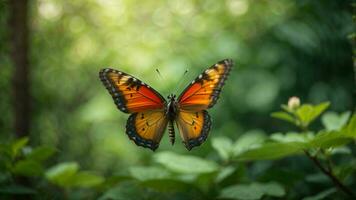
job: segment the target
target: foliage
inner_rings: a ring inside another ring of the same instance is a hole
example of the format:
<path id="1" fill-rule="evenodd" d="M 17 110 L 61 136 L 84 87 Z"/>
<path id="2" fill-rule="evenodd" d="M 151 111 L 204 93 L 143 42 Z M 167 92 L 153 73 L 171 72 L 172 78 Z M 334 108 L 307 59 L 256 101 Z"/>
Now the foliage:
<path id="1" fill-rule="evenodd" d="M 356 161 L 349 157 L 350 150 L 347 144 L 356 140 L 356 114 L 352 115 L 348 112 L 341 114 L 327 112 L 322 115 L 330 103 L 322 103 L 317 105 L 305 104 L 295 109 L 291 109 L 284 105 L 278 115 L 272 112 L 272 116 L 301 127 L 300 132 L 276 133 L 267 136 L 260 131 L 251 131 L 241 136 L 235 141 L 226 137 L 217 137 L 212 139 L 212 145 L 219 157 L 201 157 L 164 151 L 156 153 L 153 157 L 149 166 L 131 166 L 126 173 L 104 177 L 92 172 L 79 170 L 79 165 L 75 162 L 64 162 L 48 167 L 45 162 L 57 151 L 52 148 L 44 146 L 34 148 L 28 147 L 28 138 L 22 138 L 6 144 L 1 144 L 1 166 L 5 173 L 1 173 L 1 182 L 0 193 L 4 198 L 16 194 L 24 194 L 37 195 L 41 192 L 41 187 L 47 187 L 62 188 L 65 192 L 64 198 L 68 195 L 74 195 L 78 189 L 92 188 L 95 192 L 91 195 L 103 200 L 108 199 L 120 200 L 125 199 L 165 199 L 174 197 L 176 199 L 240 199 L 246 200 L 259 199 L 266 197 L 278 197 L 289 198 L 293 197 L 297 181 L 303 181 L 302 177 L 296 176 L 284 177 L 283 173 L 291 174 L 296 173 L 290 170 L 273 172 L 273 166 L 264 166 L 257 162 L 255 166 L 261 168 L 259 174 L 250 177 L 246 168 L 246 164 L 251 161 L 280 159 L 297 155 L 310 154 L 313 159 L 322 159 L 328 166 L 328 170 L 341 183 L 346 180 L 351 184 L 355 184 L 351 178 L 356 170 L 353 164 Z M 336 198 L 341 195 L 336 186 L 303 199 L 322 199 L 328 197 Z M 321 116 L 325 129 L 317 131 L 308 130 L 308 125 Z M 339 153 L 346 154 L 345 158 L 352 159 L 352 161 L 329 165 L 333 157 Z M 29 177 L 36 183 L 31 187 L 16 184 L 17 177 Z M 264 177 L 274 173 L 272 182 L 267 182 Z M 43 186 L 42 180 L 46 182 L 46 186 Z M 40 177 L 40 181 L 34 177 Z M 288 118 L 280 116 L 289 116 Z"/>
<path id="2" fill-rule="evenodd" d="M 278 0 L 262 1 L 240 0 L 195 0 L 148 1 L 130 0 L 78 0 L 74 1 L 44 0 L 29 1 L 28 23 L 29 31 L 29 80 L 31 99 L 22 99 L 30 102 L 32 113 L 28 116 L 31 126 L 30 136 L 23 138 L 14 138 L 14 87 L 13 83 L 14 69 L 10 54 L 11 48 L 9 41 L 11 31 L 8 25 L 9 7 L 6 0 L 0 2 L 0 179 L 0 199 L 120 199 L 344 199 L 349 197 L 346 190 L 336 186 L 337 181 L 348 188 L 355 188 L 356 173 L 355 146 L 356 129 L 355 102 L 353 98 L 354 84 L 352 69 L 354 52 L 348 38 L 354 31 L 352 1 L 326 0 L 322 1 Z M 126 115 L 119 112 L 98 79 L 98 71 L 103 67 L 111 66 L 131 74 L 150 85 L 165 96 L 173 92 L 178 95 L 188 83 L 208 66 L 223 58 L 232 58 L 235 63 L 216 106 L 209 110 L 213 123 L 208 140 L 198 148 L 188 152 L 179 142 L 173 148 L 164 136 L 158 150 L 154 153 L 133 144 L 125 134 Z M 287 97 L 297 95 L 304 103 L 296 99 L 292 102 L 285 103 Z M 161 72 L 163 79 L 154 73 L 157 67 Z M 189 72 L 185 76 L 181 76 L 187 68 Z"/>

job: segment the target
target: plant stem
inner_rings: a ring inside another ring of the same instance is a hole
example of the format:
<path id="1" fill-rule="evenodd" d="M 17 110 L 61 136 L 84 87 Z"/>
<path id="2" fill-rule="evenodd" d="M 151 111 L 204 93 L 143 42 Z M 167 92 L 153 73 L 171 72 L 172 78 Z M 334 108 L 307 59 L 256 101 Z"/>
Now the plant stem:
<path id="1" fill-rule="evenodd" d="M 356 198 L 356 197 L 351 190 L 340 181 L 334 174 L 330 165 L 328 168 L 329 169 L 324 168 L 316 156 L 312 156 L 308 151 L 304 151 L 308 158 L 313 161 L 314 164 L 326 175 L 327 175 L 338 188 L 350 197 L 352 197 Z"/>

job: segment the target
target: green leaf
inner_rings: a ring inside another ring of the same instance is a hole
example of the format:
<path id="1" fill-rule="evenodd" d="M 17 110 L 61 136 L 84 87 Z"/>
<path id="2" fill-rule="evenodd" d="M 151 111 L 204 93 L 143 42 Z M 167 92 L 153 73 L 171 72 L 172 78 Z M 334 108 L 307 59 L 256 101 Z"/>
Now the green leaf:
<path id="1" fill-rule="evenodd" d="M 337 131 L 323 131 L 319 133 L 318 133 L 313 140 L 310 141 L 310 146 L 314 148 L 326 148 L 342 146 L 342 145 L 346 144 L 352 140 L 349 138 Z"/>
<path id="2" fill-rule="evenodd" d="M 249 185 L 242 184 L 230 186 L 222 190 L 219 196 L 219 198 L 226 198 L 244 200 L 251 200 L 260 199 L 264 196 L 268 196 L 281 197 L 285 195 L 285 191 L 283 187 L 279 184 L 277 183 L 272 182 L 268 183 L 253 183 Z"/>
<path id="3" fill-rule="evenodd" d="M 305 142 L 303 143 L 311 141 L 314 137 L 313 133 L 311 132 L 299 133 L 293 132 L 289 132 L 285 134 L 279 133 L 275 133 L 270 136 L 271 139 L 275 141 L 282 142 Z"/>
<path id="4" fill-rule="evenodd" d="M 296 122 L 296 121 L 292 115 L 286 112 L 273 112 L 271 115 L 271 117 L 285 121 L 295 124 Z"/>
<path id="5" fill-rule="evenodd" d="M 11 153 L 12 158 L 15 158 L 18 154 L 21 149 L 28 143 L 29 139 L 28 137 L 25 137 L 21 138 L 15 141 L 11 144 L 11 152 L 12 154 Z"/>
<path id="6" fill-rule="evenodd" d="M 216 138 L 212 138 L 212 145 L 213 147 L 218 153 L 223 160 L 228 160 L 230 158 L 232 151 L 232 143 L 231 139 L 230 139 L 226 137 L 214 137 Z"/>
<path id="7" fill-rule="evenodd" d="M 299 142 L 290 142 L 286 143 L 267 143 L 258 148 L 247 151 L 236 157 L 237 160 L 249 161 L 252 160 L 269 160 L 282 158 L 288 156 L 302 153 L 304 149 L 308 148 L 307 144 Z"/>
<path id="8" fill-rule="evenodd" d="M 131 167 L 129 170 L 130 173 L 132 177 L 136 178 L 138 180 L 143 181 L 156 179 L 160 179 L 169 178 L 170 174 L 167 170 L 161 167 L 152 166 L 150 167 Z"/>
<path id="9" fill-rule="evenodd" d="M 337 190 L 335 188 L 331 188 L 329 189 L 324 191 L 319 193 L 319 194 L 312 196 L 303 198 L 303 200 L 321 200 L 327 197 L 333 193 L 335 193 Z"/>
<path id="10" fill-rule="evenodd" d="M 21 160 L 15 163 L 15 164 L 12 169 L 12 172 L 18 175 L 26 176 L 31 177 L 38 176 L 42 174 L 43 173 L 43 169 L 42 165 L 38 162 L 33 160 L 29 160 L 27 159 L 25 160 Z"/>
<path id="11" fill-rule="evenodd" d="M 27 156 L 26 155 L 27 159 L 32 159 L 37 161 L 42 162 L 46 160 L 54 154 L 56 150 L 52 147 L 44 146 L 40 146 L 33 149 Z"/>
<path id="12" fill-rule="evenodd" d="M 179 173 L 193 174 L 208 173 L 212 172 L 217 171 L 218 167 L 216 163 L 198 157 L 192 156 L 180 155 L 170 152 L 161 152 L 156 154 L 155 153 L 154 159 L 156 162 L 161 164 L 170 170 Z"/>
<path id="13" fill-rule="evenodd" d="M 342 129 L 342 134 L 348 137 L 350 137 L 354 139 L 356 139 L 356 114 L 353 114 L 353 115 L 346 126 Z"/>
<path id="14" fill-rule="evenodd" d="M 149 199 L 144 191 L 134 183 L 129 182 L 125 182 L 127 183 L 120 184 L 117 186 L 110 189 L 103 194 L 98 200 L 145 200 Z"/>
<path id="15" fill-rule="evenodd" d="M 219 171 L 219 172 L 216 177 L 215 182 L 218 183 L 222 181 L 231 175 L 236 171 L 236 168 L 231 166 L 226 166 L 228 167 L 225 167 L 220 170 Z"/>
<path id="16" fill-rule="evenodd" d="M 77 172 L 79 168 L 78 164 L 75 162 L 66 162 L 55 165 L 46 171 L 45 175 L 48 180 L 54 184 L 64 187 L 70 187 L 71 185 L 72 178 Z"/>
<path id="17" fill-rule="evenodd" d="M 147 187 L 152 188 L 160 192 L 170 192 L 185 191 L 189 190 L 190 192 L 193 190 L 198 190 L 195 186 L 182 181 L 169 179 L 157 179 L 153 180 L 149 180 L 141 182 L 141 185 Z"/>
<path id="18" fill-rule="evenodd" d="M 329 107 L 330 103 L 328 102 L 324 102 L 314 106 L 309 104 L 305 104 L 300 107 L 296 110 L 296 114 L 300 120 L 302 126 L 306 127 L 320 115 Z"/>
<path id="19" fill-rule="evenodd" d="M 248 150 L 256 148 L 260 146 L 266 140 L 266 136 L 263 131 L 257 130 L 250 130 L 238 138 L 238 139 L 233 145 L 233 155 L 236 156 Z"/>
<path id="20" fill-rule="evenodd" d="M 288 105 L 282 104 L 281 106 L 282 110 L 283 110 L 288 113 L 292 113 L 290 114 L 294 113 L 294 110 L 289 108 Z"/>
<path id="21" fill-rule="evenodd" d="M 36 191 L 31 188 L 26 187 L 21 185 L 5 185 L 0 187 L 0 194 L 29 194 L 33 194 L 37 193 Z"/>
<path id="22" fill-rule="evenodd" d="M 104 178 L 101 176 L 88 172 L 83 171 L 77 173 L 70 178 L 71 180 L 70 186 L 76 187 L 80 187 L 87 188 L 96 186 L 104 182 Z"/>
<path id="23" fill-rule="evenodd" d="M 323 115 L 321 119 L 323 124 L 326 129 L 330 131 L 335 130 L 340 130 L 347 122 L 351 114 L 349 111 L 348 111 L 338 115 L 337 113 L 333 112 L 328 112 Z"/>

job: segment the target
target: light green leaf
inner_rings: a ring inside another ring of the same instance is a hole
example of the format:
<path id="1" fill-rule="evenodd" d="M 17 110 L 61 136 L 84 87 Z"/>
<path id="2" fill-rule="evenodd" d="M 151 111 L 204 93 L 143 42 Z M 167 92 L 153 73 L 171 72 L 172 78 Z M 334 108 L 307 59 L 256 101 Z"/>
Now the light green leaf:
<path id="1" fill-rule="evenodd" d="M 237 160 L 249 161 L 252 160 L 268 160 L 277 159 L 293 155 L 302 153 L 303 149 L 307 149 L 308 145 L 304 143 L 298 142 L 289 142 L 287 143 L 267 143 L 258 148 L 247 151 L 236 157 Z"/>
<path id="2" fill-rule="evenodd" d="M 321 119 L 323 124 L 326 129 L 330 131 L 333 130 L 340 130 L 347 122 L 351 114 L 349 111 L 348 111 L 338 115 L 337 113 L 333 112 L 328 112 L 323 115 Z"/>
<path id="3" fill-rule="evenodd" d="M 43 168 L 39 162 L 32 160 L 25 159 L 27 160 L 21 160 L 15 163 L 15 164 L 12 169 L 12 172 L 19 175 L 28 176 L 30 177 L 37 176 L 41 175 L 43 172 Z"/>
<path id="4" fill-rule="evenodd" d="M 149 198 L 145 192 L 139 187 L 135 184 L 130 182 L 125 182 L 127 183 L 123 183 L 111 188 L 102 195 L 98 200 L 145 200 L 149 199 Z"/>
<path id="5" fill-rule="evenodd" d="M 227 166 L 227 167 L 222 168 L 219 172 L 216 177 L 215 182 L 218 183 L 222 181 L 226 178 L 233 174 L 235 172 L 236 168 L 231 166 Z"/>
<path id="6" fill-rule="evenodd" d="M 266 136 L 263 131 L 257 130 L 250 130 L 238 138 L 238 139 L 233 145 L 233 155 L 236 156 L 243 153 L 244 152 L 251 149 L 257 148 L 266 140 Z"/>
<path id="7" fill-rule="evenodd" d="M 356 139 L 356 114 L 353 114 L 353 115 L 346 126 L 342 129 L 342 134 L 348 137 L 350 137 L 354 139 Z"/>
<path id="8" fill-rule="evenodd" d="M 279 184 L 277 183 L 271 182 L 269 183 L 253 183 L 249 185 L 247 185 L 243 184 L 230 186 L 222 190 L 219 196 L 219 198 L 225 198 L 243 200 L 251 200 L 260 199 L 264 196 L 268 196 L 281 197 L 285 195 L 285 191 L 283 187 Z"/>
<path id="9" fill-rule="evenodd" d="M 346 154 L 351 155 L 352 153 L 351 149 L 347 146 L 340 146 L 342 147 L 331 148 L 327 150 L 331 155 L 340 154 Z"/>
<path id="10" fill-rule="evenodd" d="M 29 139 L 28 137 L 24 137 L 22 138 L 21 138 L 13 142 L 11 145 L 12 158 L 15 158 L 18 154 L 21 149 L 28 143 Z"/>
<path id="11" fill-rule="evenodd" d="M 307 126 L 326 110 L 329 107 L 330 103 L 328 102 L 324 102 L 315 106 L 308 104 L 304 104 L 296 110 L 296 114 L 300 120 L 301 121 L 301 125 L 305 127 Z"/>
<path id="12" fill-rule="evenodd" d="M 232 143 L 231 139 L 230 139 L 226 137 L 214 137 L 216 138 L 212 138 L 212 145 L 215 150 L 219 153 L 220 157 L 224 160 L 228 160 L 230 158 L 232 151 Z"/>
<path id="13" fill-rule="evenodd" d="M 296 121 L 292 115 L 286 112 L 273 112 L 271 115 L 271 117 L 285 121 L 295 124 L 296 122 Z"/>
<path id="14" fill-rule="evenodd" d="M 289 108 L 288 105 L 282 104 L 281 106 L 282 110 L 286 111 L 288 113 L 294 113 L 294 110 Z"/>
<path id="15" fill-rule="evenodd" d="M 321 200 L 336 192 L 337 190 L 335 188 L 331 188 L 329 189 L 324 191 L 319 193 L 319 194 L 312 196 L 303 198 L 303 200 Z"/>
<path id="16" fill-rule="evenodd" d="M 314 137 L 313 133 L 312 132 L 300 133 L 292 132 L 290 132 L 285 134 L 279 133 L 275 133 L 270 136 L 271 139 L 275 141 L 282 142 L 307 142 L 311 141 Z"/>
<path id="17" fill-rule="evenodd" d="M 104 178 L 101 176 L 88 172 L 83 171 L 77 173 L 70 178 L 71 180 L 70 184 L 68 185 L 75 187 L 80 187 L 87 188 L 96 186 L 104 182 Z"/>
<path id="18" fill-rule="evenodd" d="M 79 168 L 79 165 L 75 162 L 65 162 L 56 165 L 47 170 L 45 174 L 46 178 L 51 182 L 60 186 L 65 187 L 70 187 L 71 185 L 72 178 L 77 172 Z"/>
<path id="19" fill-rule="evenodd" d="M 170 174 L 167 170 L 161 167 L 151 166 L 149 167 L 131 167 L 129 170 L 131 176 L 141 181 L 151 180 L 156 179 L 160 179 L 169 178 Z"/>
<path id="20" fill-rule="evenodd" d="M 154 159 L 157 162 L 161 164 L 170 170 L 179 173 L 195 174 L 206 173 L 217 171 L 218 167 L 216 163 L 198 157 L 192 156 L 181 155 L 170 152 L 162 152 L 155 154 Z"/>
<path id="21" fill-rule="evenodd" d="M 27 159 L 32 159 L 40 162 L 44 161 L 54 154 L 55 153 L 55 149 L 51 147 L 45 146 L 40 146 L 33 149 L 27 156 L 26 155 Z"/>

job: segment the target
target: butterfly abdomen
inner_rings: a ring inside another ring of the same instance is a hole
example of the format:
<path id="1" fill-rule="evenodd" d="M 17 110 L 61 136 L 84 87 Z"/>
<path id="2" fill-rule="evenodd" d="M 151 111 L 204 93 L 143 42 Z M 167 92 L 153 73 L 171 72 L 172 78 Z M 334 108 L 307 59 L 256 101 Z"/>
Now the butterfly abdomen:
<path id="1" fill-rule="evenodd" d="M 175 141 L 175 132 L 173 122 L 173 120 L 170 120 L 168 126 L 168 131 L 171 144 L 173 145 Z"/>

